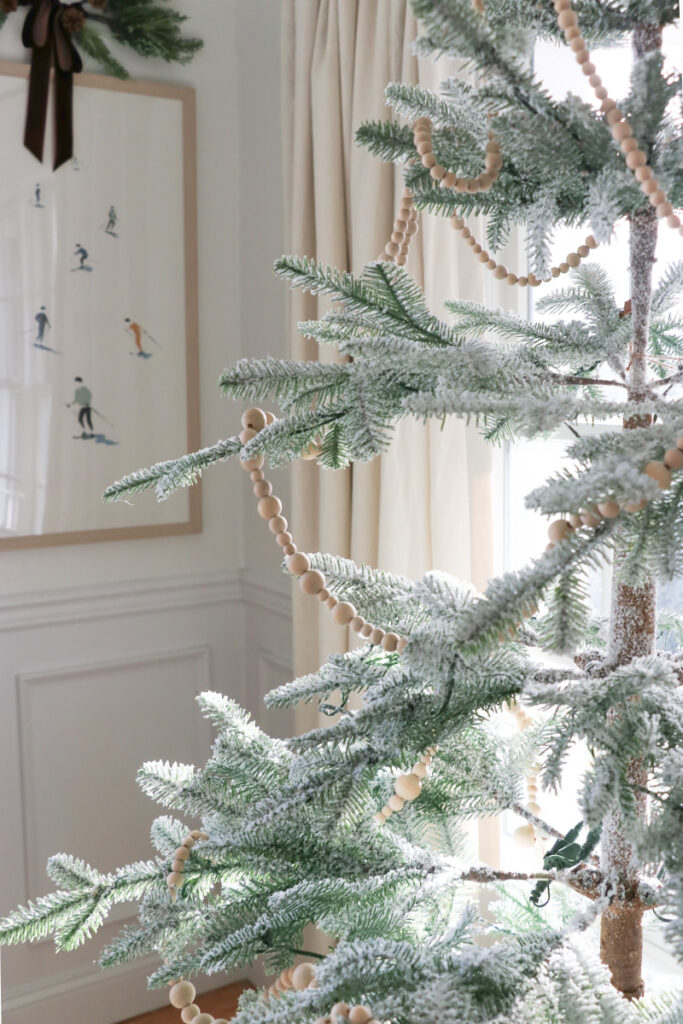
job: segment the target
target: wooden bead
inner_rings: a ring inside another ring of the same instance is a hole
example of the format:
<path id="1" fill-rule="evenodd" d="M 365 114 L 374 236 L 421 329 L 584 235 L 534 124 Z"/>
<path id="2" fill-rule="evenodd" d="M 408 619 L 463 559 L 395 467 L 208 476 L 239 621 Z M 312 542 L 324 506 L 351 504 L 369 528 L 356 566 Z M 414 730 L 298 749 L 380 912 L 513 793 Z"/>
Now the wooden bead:
<path id="1" fill-rule="evenodd" d="M 638 502 L 629 502 L 625 504 L 625 511 L 630 514 L 634 514 L 637 513 L 646 507 L 647 503 L 647 500 L 643 499 Z"/>
<path id="2" fill-rule="evenodd" d="M 551 269 L 551 277 L 554 278 L 559 277 L 561 272 L 559 267 L 554 265 Z"/>
<path id="3" fill-rule="evenodd" d="M 208 1013 L 201 1013 L 193 1019 L 193 1024 L 214 1024 L 214 1019 L 212 1015 Z"/>
<path id="4" fill-rule="evenodd" d="M 578 253 L 574 252 L 568 254 L 566 261 L 570 268 L 574 268 L 578 267 L 580 263 L 580 257 Z"/>
<path id="5" fill-rule="evenodd" d="M 201 1011 L 198 1005 L 194 1003 L 190 1003 L 189 1005 L 182 1008 L 180 1016 L 184 1024 L 190 1024 L 198 1016 Z"/>
<path id="6" fill-rule="evenodd" d="M 569 28 L 577 25 L 578 19 L 576 14 L 570 7 L 561 11 L 558 16 L 558 25 L 563 29 Z"/>
<path id="7" fill-rule="evenodd" d="M 396 651 L 399 639 L 398 634 L 391 632 L 387 632 L 382 639 L 382 648 L 388 652 L 392 652 Z"/>
<path id="8" fill-rule="evenodd" d="M 316 570 L 309 570 L 302 575 L 299 580 L 299 584 L 303 592 L 309 595 L 316 595 L 324 586 L 325 582 L 325 578 L 322 573 Z"/>
<path id="9" fill-rule="evenodd" d="M 372 1012 L 364 1005 L 358 1005 L 351 1008 L 348 1015 L 349 1024 L 365 1024 L 372 1019 Z"/>
<path id="10" fill-rule="evenodd" d="M 618 516 L 620 512 L 620 507 L 618 503 L 612 499 L 608 499 L 608 500 L 598 503 L 597 508 L 601 515 L 605 518 L 614 518 Z"/>
<path id="11" fill-rule="evenodd" d="M 260 470 L 255 470 L 250 473 L 250 477 L 253 482 L 259 482 L 264 480 L 264 473 Z"/>
<path id="12" fill-rule="evenodd" d="M 458 179 L 454 172 L 448 170 L 443 178 L 441 183 L 443 188 L 454 188 L 455 185 Z"/>
<path id="13" fill-rule="evenodd" d="M 591 528 L 597 527 L 601 521 L 599 517 L 587 510 L 581 510 L 580 517 L 583 524 Z"/>
<path id="14" fill-rule="evenodd" d="M 182 874 L 185 868 L 185 861 L 177 859 L 173 859 L 171 866 L 171 872 L 177 872 Z"/>
<path id="15" fill-rule="evenodd" d="M 565 31 L 565 37 L 567 41 L 571 43 L 572 40 L 576 39 L 581 38 L 581 33 L 580 29 L 577 25 L 568 27 Z"/>
<path id="16" fill-rule="evenodd" d="M 272 492 L 272 486 L 269 481 L 263 479 L 255 483 L 253 487 L 253 492 L 256 497 L 261 498 L 269 496 Z"/>
<path id="17" fill-rule="evenodd" d="M 183 840 L 182 845 L 190 850 L 195 844 L 195 839 L 190 835 Z"/>
<path id="18" fill-rule="evenodd" d="M 378 627 L 373 628 L 369 638 L 370 642 L 373 646 L 379 646 L 382 642 L 384 638 L 385 634 L 384 630 Z"/>
<path id="19" fill-rule="evenodd" d="M 246 471 L 251 471 L 259 469 L 264 465 L 265 460 L 263 456 L 258 456 L 254 458 L 245 460 L 240 460 L 241 467 Z"/>
<path id="20" fill-rule="evenodd" d="M 605 119 L 608 125 L 612 126 L 623 120 L 623 116 L 620 110 L 616 106 L 607 111 Z"/>
<path id="21" fill-rule="evenodd" d="M 334 609 L 339 602 L 336 596 L 330 594 L 326 601 L 326 605 L 330 610 Z"/>
<path id="22" fill-rule="evenodd" d="M 300 576 L 307 572 L 310 568 L 310 561 L 308 557 L 302 553 L 298 553 L 287 558 L 287 567 L 290 573 L 296 576 Z"/>
<path id="23" fill-rule="evenodd" d="M 185 861 L 189 858 L 190 852 L 188 848 L 183 846 L 181 846 L 176 849 L 174 853 L 174 857 L 176 860 Z"/>
<path id="24" fill-rule="evenodd" d="M 620 144 L 620 148 L 623 153 L 627 154 L 639 148 L 638 143 L 635 137 L 631 136 L 621 140 Z"/>
<path id="25" fill-rule="evenodd" d="M 581 65 L 588 63 L 590 59 L 590 52 L 585 48 L 575 50 L 575 58 L 577 62 Z"/>
<path id="26" fill-rule="evenodd" d="M 657 180 L 653 175 L 641 181 L 640 187 L 642 192 L 648 195 L 650 195 L 660 188 Z"/>
<path id="27" fill-rule="evenodd" d="M 331 1021 L 333 1021 L 338 1017 L 347 1017 L 350 1009 L 350 1007 L 348 1003 L 341 1001 L 334 1004 L 330 1012 Z"/>
<path id="28" fill-rule="evenodd" d="M 521 287 L 527 286 L 528 282 L 528 278 L 523 275 L 518 278 L 517 284 Z"/>
<path id="29" fill-rule="evenodd" d="M 361 627 L 360 634 L 362 637 L 368 639 L 373 631 L 373 627 L 371 623 L 366 623 Z"/>
<path id="30" fill-rule="evenodd" d="M 589 247 L 585 245 L 582 245 L 577 248 L 578 255 L 582 258 L 585 258 L 590 253 Z"/>
<path id="31" fill-rule="evenodd" d="M 245 428 L 240 432 L 239 438 L 242 444 L 245 445 L 252 439 L 257 436 L 257 432 L 249 428 Z"/>
<path id="32" fill-rule="evenodd" d="M 169 992 L 169 1001 L 173 1007 L 180 1009 L 193 1003 L 196 993 L 195 987 L 188 981 L 180 981 L 173 986 Z"/>
<path id="33" fill-rule="evenodd" d="M 279 499 L 274 494 L 259 500 L 257 508 L 260 516 L 265 519 L 270 519 L 276 516 L 279 516 L 282 510 L 282 505 Z"/>
<path id="34" fill-rule="evenodd" d="M 595 87 L 595 95 L 598 100 L 604 100 L 608 95 L 607 89 L 603 85 Z"/>
<path id="35" fill-rule="evenodd" d="M 367 623 L 363 616 L 356 614 L 351 620 L 349 624 L 350 628 L 356 633 L 360 633 L 363 627 Z"/>
<path id="36" fill-rule="evenodd" d="M 292 974 L 292 986 L 298 991 L 302 991 L 309 987 L 315 976 L 313 965 L 307 962 L 298 965 L 294 970 Z"/>
<path id="37" fill-rule="evenodd" d="M 393 794 L 388 801 L 388 806 L 391 808 L 392 812 L 400 812 L 403 808 L 405 804 L 405 800 L 397 795 L 398 794 Z"/>
<path id="38" fill-rule="evenodd" d="M 643 472 L 656 482 L 661 490 L 667 489 L 671 483 L 671 472 L 663 462 L 651 461 L 644 467 Z"/>
<path id="39" fill-rule="evenodd" d="M 241 421 L 243 428 L 249 428 L 257 432 L 263 429 L 267 424 L 266 414 L 260 408 L 254 407 L 247 410 L 242 414 Z"/>
<path id="40" fill-rule="evenodd" d="M 167 875 L 167 885 L 172 888 L 176 888 L 183 884 L 183 876 L 181 872 L 173 871 Z"/>
<path id="41" fill-rule="evenodd" d="M 350 603 L 342 600 L 336 607 L 333 614 L 334 620 L 339 624 L 344 626 L 349 624 L 356 614 L 356 608 Z"/>
<path id="42" fill-rule="evenodd" d="M 430 175 L 434 180 L 439 181 L 444 177 L 446 173 L 446 169 L 441 165 L 437 163 L 430 170 Z"/>
<path id="43" fill-rule="evenodd" d="M 381 810 L 381 812 L 384 816 L 385 818 L 389 818 L 392 814 L 393 813 L 391 808 L 390 808 L 388 804 L 386 804 Z"/>
<path id="44" fill-rule="evenodd" d="M 612 99 L 610 97 L 606 97 L 601 104 L 601 111 L 605 113 L 609 112 L 611 110 L 616 108 L 616 102 Z"/>
<path id="45" fill-rule="evenodd" d="M 537 815 L 540 813 L 541 809 L 540 805 L 533 801 L 528 803 L 527 808 L 532 814 Z"/>
<path id="46" fill-rule="evenodd" d="M 666 451 L 663 461 L 666 467 L 673 471 L 679 471 L 683 466 L 683 452 L 677 448 Z"/>
<path id="47" fill-rule="evenodd" d="M 681 227 L 681 221 L 678 215 L 672 214 L 667 217 L 667 225 L 670 227 L 676 229 Z"/>
<path id="48" fill-rule="evenodd" d="M 437 164 L 436 158 L 433 152 L 428 152 L 421 157 L 421 163 L 425 168 L 430 169 Z"/>
<path id="49" fill-rule="evenodd" d="M 191 830 L 190 836 L 195 840 L 208 840 L 209 837 L 208 834 L 199 829 Z"/>
<path id="50" fill-rule="evenodd" d="M 286 556 L 290 556 L 296 553 L 297 551 L 296 545 L 291 542 L 285 546 L 282 553 Z"/>
<path id="51" fill-rule="evenodd" d="M 593 89 L 597 88 L 601 85 L 602 81 L 601 77 L 593 71 L 589 78 L 589 83 Z"/>
<path id="52" fill-rule="evenodd" d="M 283 547 L 288 547 L 291 543 L 293 538 L 291 533 L 287 531 L 283 531 L 276 536 L 276 542 L 279 546 Z"/>
<path id="53" fill-rule="evenodd" d="M 642 182 L 649 178 L 653 177 L 653 173 L 652 169 L 647 164 L 640 167 L 636 168 L 635 173 L 636 180 L 639 182 Z"/>
<path id="54" fill-rule="evenodd" d="M 415 764 L 412 769 L 412 774 L 416 775 L 420 779 L 424 779 L 427 774 L 427 765 L 421 761 Z"/>
<path id="55" fill-rule="evenodd" d="M 494 268 L 493 275 L 495 279 L 501 280 L 507 277 L 508 272 L 506 267 L 503 265 L 498 265 Z"/>
<path id="56" fill-rule="evenodd" d="M 517 844 L 524 847 L 530 847 L 535 844 L 536 840 L 535 830 L 531 824 L 527 824 L 517 828 L 514 833 L 514 838 Z"/>
<path id="57" fill-rule="evenodd" d="M 673 213 L 673 207 L 671 203 L 667 201 L 658 205 L 656 208 L 656 211 L 658 218 L 662 219 L 666 218 Z"/>
<path id="58" fill-rule="evenodd" d="M 327 588 L 323 588 L 316 596 L 321 603 L 326 603 L 330 597 L 330 593 Z"/>
<path id="59" fill-rule="evenodd" d="M 286 530 L 288 524 L 286 518 L 280 515 L 279 516 L 275 516 L 270 519 L 268 525 L 270 531 L 276 535 L 282 533 Z"/>
<path id="60" fill-rule="evenodd" d="M 482 251 L 478 254 L 478 258 L 480 262 L 485 263 L 489 260 L 489 255 L 487 251 L 482 249 Z"/>
<path id="61" fill-rule="evenodd" d="M 386 255 L 395 256 L 399 253 L 399 246 L 397 243 L 389 241 L 385 246 L 385 252 L 388 254 Z"/>
<path id="62" fill-rule="evenodd" d="M 404 236 L 403 232 L 395 231 L 391 235 L 391 241 L 399 244 L 399 248 L 403 240 Z"/>
<path id="63" fill-rule="evenodd" d="M 591 234 L 585 238 L 585 244 L 591 249 L 597 248 L 598 244 L 593 235 Z"/>
<path id="64" fill-rule="evenodd" d="M 397 647 L 397 652 L 399 655 L 403 653 L 407 645 L 407 638 L 401 637 L 399 640 Z"/>
<path id="65" fill-rule="evenodd" d="M 561 273 L 567 273 L 569 269 L 569 265 L 567 262 L 563 262 L 559 264 L 559 269 Z"/>
<path id="66" fill-rule="evenodd" d="M 559 519 L 551 523 L 547 532 L 548 536 L 551 541 L 558 542 L 562 540 L 572 532 L 572 528 L 569 522 L 565 520 Z"/>
<path id="67" fill-rule="evenodd" d="M 640 166 L 643 166 L 647 161 L 646 155 L 641 149 L 636 149 L 627 154 L 626 159 L 627 166 L 631 169 L 635 169 Z"/>
<path id="68" fill-rule="evenodd" d="M 517 275 L 511 272 L 506 276 L 505 280 L 507 284 L 512 285 L 517 284 L 518 280 Z"/>
<path id="69" fill-rule="evenodd" d="M 398 776 L 395 780 L 394 786 L 396 794 L 407 801 L 411 801 L 415 799 L 420 795 L 421 789 L 421 782 L 417 775 L 411 774 L 402 775 Z"/>
<path id="70" fill-rule="evenodd" d="M 615 140 L 620 141 L 628 137 L 632 136 L 632 129 L 628 121 L 624 120 L 612 125 L 611 133 Z"/>
<path id="71" fill-rule="evenodd" d="M 385 823 L 386 817 L 381 811 L 374 814 L 374 818 L 380 825 Z"/>

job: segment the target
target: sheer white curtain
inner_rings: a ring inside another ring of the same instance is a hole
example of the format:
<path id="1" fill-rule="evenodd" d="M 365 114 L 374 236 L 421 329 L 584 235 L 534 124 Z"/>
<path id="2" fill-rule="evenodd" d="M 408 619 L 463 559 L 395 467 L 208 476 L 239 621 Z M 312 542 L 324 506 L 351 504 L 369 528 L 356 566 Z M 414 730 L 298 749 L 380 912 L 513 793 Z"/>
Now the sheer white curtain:
<path id="1" fill-rule="evenodd" d="M 288 252 L 315 257 L 342 270 L 360 271 L 364 262 L 378 257 L 389 237 L 402 188 L 400 173 L 354 144 L 354 132 L 363 120 L 388 118 L 383 89 L 390 80 L 420 83 L 432 88 L 457 68 L 418 60 L 410 49 L 418 30 L 407 0 L 283 0 L 283 117 L 285 156 L 286 243 Z M 292 521 L 300 548 L 332 552 L 416 578 L 432 567 L 442 569 L 482 587 L 493 572 L 491 452 L 474 430 L 453 417 L 443 426 L 406 420 L 398 425 L 390 452 L 371 462 L 333 473 L 301 461 L 293 469 Z M 441 317 L 446 297 L 465 297 L 488 304 L 513 306 L 522 296 L 492 278 L 443 219 L 423 215 L 406 267 L 424 289 L 430 307 Z M 298 673 L 313 671 L 332 650 L 342 650 L 349 640 L 327 613 L 294 589 L 295 666 Z M 293 357 L 334 361 L 337 351 L 299 336 L 296 322 L 320 316 L 326 307 L 322 299 L 292 292 L 290 314 Z M 520 266 L 523 257 L 517 246 L 508 254 L 511 266 Z M 301 715 L 299 726 L 311 724 Z"/>

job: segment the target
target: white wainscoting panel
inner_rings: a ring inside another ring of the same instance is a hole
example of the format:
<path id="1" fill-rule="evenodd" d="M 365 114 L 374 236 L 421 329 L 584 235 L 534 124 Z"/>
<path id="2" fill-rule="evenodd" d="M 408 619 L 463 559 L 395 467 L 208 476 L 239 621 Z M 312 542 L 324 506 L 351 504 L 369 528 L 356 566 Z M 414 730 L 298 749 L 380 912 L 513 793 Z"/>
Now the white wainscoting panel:
<path id="1" fill-rule="evenodd" d="M 0 788 L 1 839 L 0 914 L 53 888 L 44 871 L 49 854 L 68 851 L 107 871 L 125 862 L 154 856 L 148 832 L 153 818 L 167 812 L 142 795 L 134 779 L 138 768 L 145 760 L 164 759 L 200 764 L 209 756 L 212 731 L 193 703 L 197 693 L 208 688 L 225 692 L 247 707 L 263 727 L 286 735 L 291 728 L 291 715 L 263 712 L 262 697 L 267 690 L 291 677 L 289 596 L 281 584 L 227 574 L 76 589 L 4 600 L 0 604 L 0 752 L 3 784 Z M 136 910 L 134 906 L 117 907 L 97 939 L 72 953 L 56 954 L 51 940 L 2 950 L 2 999 L 4 1024 L 29 1024 L 48 1017 L 52 1024 L 111 1024 L 165 1003 L 165 992 L 147 992 L 144 980 L 156 961 L 141 962 L 104 972 L 92 964 L 100 948 Z M 201 987 L 212 988 L 227 979 L 214 976 Z"/>

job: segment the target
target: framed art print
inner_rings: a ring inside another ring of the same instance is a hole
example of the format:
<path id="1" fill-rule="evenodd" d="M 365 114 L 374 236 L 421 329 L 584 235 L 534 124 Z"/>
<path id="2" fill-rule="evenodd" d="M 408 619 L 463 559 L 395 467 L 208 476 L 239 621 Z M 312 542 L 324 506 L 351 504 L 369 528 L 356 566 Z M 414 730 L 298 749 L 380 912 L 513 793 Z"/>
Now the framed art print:
<path id="1" fill-rule="evenodd" d="M 199 447 L 195 121 L 194 90 L 83 74 L 75 77 L 74 104 L 75 142 L 73 159 L 53 173 L 49 156 L 42 165 L 22 146 L 28 66 L 0 62 L 0 343 L 0 549 L 196 532 L 201 529 L 201 500 L 199 488 L 184 489 L 161 504 L 150 500 L 105 505 L 100 497 L 106 486 L 130 471 Z"/>

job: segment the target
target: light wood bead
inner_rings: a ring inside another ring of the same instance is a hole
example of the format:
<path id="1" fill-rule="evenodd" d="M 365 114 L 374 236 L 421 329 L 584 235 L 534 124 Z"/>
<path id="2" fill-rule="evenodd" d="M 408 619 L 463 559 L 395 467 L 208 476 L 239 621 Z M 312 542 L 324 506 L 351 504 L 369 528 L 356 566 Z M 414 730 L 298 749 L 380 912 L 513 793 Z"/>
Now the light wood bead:
<path id="1" fill-rule="evenodd" d="M 585 50 L 585 42 L 579 31 L 578 35 L 573 35 L 569 43 L 571 49 L 575 54 L 580 51 Z"/>
<path id="2" fill-rule="evenodd" d="M 365 623 L 365 625 L 361 628 L 360 633 L 361 636 L 366 639 L 369 639 L 374 627 L 369 623 Z"/>
<path id="3" fill-rule="evenodd" d="M 565 30 L 565 37 L 568 42 L 581 37 L 581 32 L 577 24 L 576 26 L 571 26 Z"/>
<path id="4" fill-rule="evenodd" d="M 208 840 L 209 837 L 208 834 L 199 829 L 191 830 L 190 836 L 195 840 Z"/>
<path id="5" fill-rule="evenodd" d="M 242 414 L 241 421 L 243 428 L 250 428 L 257 432 L 261 431 L 267 424 L 266 414 L 260 408 L 254 407 L 247 410 Z"/>
<path id="6" fill-rule="evenodd" d="M 671 472 L 663 462 L 651 461 L 644 467 L 643 472 L 656 482 L 661 490 L 667 489 L 671 483 Z"/>
<path id="7" fill-rule="evenodd" d="M 403 241 L 404 233 L 400 231 L 394 231 L 391 235 L 391 241 L 400 245 Z"/>
<path id="8" fill-rule="evenodd" d="M 657 180 L 654 176 L 650 176 L 642 181 L 640 187 L 642 192 L 648 195 L 652 194 L 660 188 Z"/>
<path id="9" fill-rule="evenodd" d="M 683 452 L 677 448 L 666 451 L 663 461 L 666 467 L 673 471 L 677 471 L 683 468 Z"/>
<path id="10" fill-rule="evenodd" d="M 583 48 L 584 49 L 577 49 L 575 52 L 575 58 L 578 63 L 583 66 L 589 62 L 590 58 L 590 54 L 587 49 Z M 590 65 L 594 69 L 594 65 Z"/>
<path id="11" fill-rule="evenodd" d="M 194 1018 L 193 1024 L 214 1024 L 214 1019 L 211 1014 L 202 1012 Z"/>
<path id="12" fill-rule="evenodd" d="M 431 762 L 432 760 L 432 756 L 428 753 L 424 753 L 421 757 L 420 759 L 422 763 L 428 766 Z"/>
<path id="13" fill-rule="evenodd" d="M 554 265 L 551 269 L 551 277 L 554 278 L 559 277 L 561 272 L 559 267 Z"/>
<path id="14" fill-rule="evenodd" d="M 183 884 L 183 876 L 181 872 L 173 871 L 167 875 L 167 885 L 172 888 L 175 888 Z"/>
<path id="15" fill-rule="evenodd" d="M 407 226 L 407 220 L 406 220 L 399 216 L 395 222 L 394 227 L 396 231 L 400 233 L 404 233 Z"/>
<path id="16" fill-rule="evenodd" d="M 407 644 L 407 638 L 401 637 L 399 640 L 397 647 L 397 652 L 399 655 L 403 653 Z"/>
<path id="17" fill-rule="evenodd" d="M 271 518 L 268 523 L 269 530 L 276 535 L 282 533 L 286 530 L 288 523 L 286 518 L 280 515 Z"/>
<path id="18" fill-rule="evenodd" d="M 303 592 L 309 595 L 316 595 L 325 586 L 325 578 L 323 574 L 316 570 L 309 570 L 302 575 L 299 579 L 299 584 Z"/>
<path id="19" fill-rule="evenodd" d="M 333 615 L 334 620 L 339 624 L 345 626 L 349 624 L 356 614 L 356 609 L 350 602 L 342 601 L 335 607 Z"/>
<path id="20" fill-rule="evenodd" d="M 386 817 L 381 811 L 374 814 L 374 818 L 380 825 L 385 823 Z"/>
<path id="21" fill-rule="evenodd" d="M 493 270 L 497 267 L 497 261 L 492 258 L 491 258 L 487 260 L 486 265 L 488 269 Z"/>
<path id="22" fill-rule="evenodd" d="M 681 227 L 681 221 L 679 216 L 673 213 L 667 217 L 667 225 L 670 227 L 676 229 Z"/>
<path id="23" fill-rule="evenodd" d="M 568 520 L 573 529 L 578 529 L 583 525 L 582 520 L 580 515 L 573 513 L 568 518 Z"/>
<path id="24" fill-rule="evenodd" d="M 577 248 L 578 255 L 582 258 L 585 258 L 590 253 L 589 247 L 585 245 L 582 245 Z"/>
<path id="25" fill-rule="evenodd" d="M 431 178 L 437 181 L 441 180 L 445 177 L 446 173 L 446 169 L 441 165 L 437 163 L 430 170 L 430 174 Z"/>
<path id="26" fill-rule="evenodd" d="M 592 233 L 585 238 L 585 244 L 591 249 L 597 248 L 598 244 Z"/>
<path id="27" fill-rule="evenodd" d="M 330 610 L 334 609 L 339 602 L 337 597 L 331 594 L 330 594 L 326 601 L 326 605 Z"/>
<path id="28" fill-rule="evenodd" d="M 611 110 L 616 108 L 616 102 L 608 96 L 602 101 L 601 106 L 601 110 L 604 114 Z"/>
<path id="29" fill-rule="evenodd" d="M 190 1024 L 198 1016 L 201 1011 L 198 1005 L 194 1003 L 190 1003 L 189 1005 L 182 1008 L 180 1016 L 184 1024 Z"/>
<path id="30" fill-rule="evenodd" d="M 195 987 L 188 981 L 181 981 L 172 986 L 169 992 L 169 1000 L 172 1006 L 176 1008 L 181 1009 L 193 1003 L 196 993 Z"/>
<path id="31" fill-rule="evenodd" d="M 406 257 L 404 254 L 400 254 L 400 255 L 396 257 L 396 261 L 397 265 L 401 266 L 405 266 L 407 261 Z"/>
<path id="32" fill-rule="evenodd" d="M 569 522 L 563 519 L 559 519 L 554 521 L 549 525 L 547 534 L 550 540 L 556 542 L 560 542 L 573 531 Z"/>
<path id="33" fill-rule="evenodd" d="M 385 252 L 390 256 L 396 256 L 399 251 L 399 246 L 397 243 L 389 241 L 385 246 Z"/>
<path id="34" fill-rule="evenodd" d="M 246 471 L 251 471 L 259 469 L 263 467 L 265 460 L 263 456 L 258 456 L 254 458 L 245 460 L 240 460 L 241 467 Z"/>
<path id="35" fill-rule="evenodd" d="M 396 651 L 399 639 L 398 634 L 391 632 L 386 632 L 382 640 L 382 645 L 383 649 L 390 653 Z"/>
<path id="36" fill-rule="evenodd" d="M 381 809 L 381 813 L 386 817 L 384 818 L 389 818 L 392 814 L 393 812 L 388 803 Z"/>
<path id="37" fill-rule="evenodd" d="M 420 779 L 424 779 L 427 774 L 427 765 L 421 761 L 415 764 L 412 769 L 412 774 L 416 775 Z"/>
<path id="38" fill-rule="evenodd" d="M 171 866 L 171 872 L 177 872 L 182 874 L 185 868 L 185 860 L 173 859 Z"/>
<path id="39" fill-rule="evenodd" d="M 417 221 L 413 219 L 409 223 L 406 229 L 406 233 L 408 236 L 412 236 L 416 234 L 418 230 L 418 225 Z"/>
<path id="40" fill-rule="evenodd" d="M 514 833 L 514 838 L 517 844 L 523 847 L 530 847 L 535 844 L 536 840 L 535 830 L 531 824 L 527 824 L 517 828 Z"/>
<path id="41" fill-rule="evenodd" d="M 541 809 L 540 805 L 534 801 L 528 803 L 527 808 L 532 814 L 537 815 L 540 813 Z"/>
<path id="42" fill-rule="evenodd" d="M 496 265 L 493 271 L 493 275 L 495 279 L 502 280 L 507 277 L 508 273 L 507 268 L 503 265 Z"/>
<path id="43" fill-rule="evenodd" d="M 629 502 L 625 504 L 625 511 L 630 514 L 634 514 L 637 513 L 646 507 L 647 503 L 647 500 L 643 499 L 638 502 Z"/>
<path id="44" fill-rule="evenodd" d="M 604 100 L 608 95 L 607 89 L 603 85 L 595 87 L 595 91 L 596 99 L 600 100 Z"/>
<path id="45" fill-rule="evenodd" d="M 257 508 L 260 516 L 265 519 L 270 519 L 276 516 L 279 516 L 282 510 L 282 505 L 279 499 L 274 494 L 259 500 Z"/>
<path id="46" fill-rule="evenodd" d="M 284 548 L 289 546 L 292 542 L 293 537 L 291 533 L 287 531 L 281 531 L 276 537 L 276 543 L 280 546 Z"/>
<path id="47" fill-rule="evenodd" d="M 620 141 L 632 136 L 632 129 L 628 121 L 622 120 L 612 125 L 611 130 L 612 135 L 615 140 Z"/>
<path id="48" fill-rule="evenodd" d="M 313 965 L 306 962 L 297 966 L 292 973 L 292 986 L 298 991 L 302 991 L 309 987 L 315 976 Z"/>
<path id="49" fill-rule="evenodd" d="M 484 263 L 488 262 L 489 256 L 488 252 L 482 249 L 482 251 L 478 254 L 478 258 L 480 262 Z"/>
<path id="50" fill-rule="evenodd" d="M 635 169 L 640 166 L 643 166 L 647 161 L 646 155 L 641 149 L 635 149 L 626 154 L 626 164 L 631 169 Z"/>
<path id="51" fill-rule="evenodd" d="M 623 115 L 619 109 L 616 106 L 607 111 L 605 119 L 610 128 L 623 120 Z"/>
<path id="52" fill-rule="evenodd" d="M 321 603 L 326 603 L 330 597 L 330 593 L 327 588 L 323 588 L 316 596 Z"/>
<path id="53" fill-rule="evenodd" d="M 250 473 L 250 477 L 253 482 L 259 482 L 264 480 L 264 475 L 263 471 L 259 470 L 255 470 Z"/>
<path id="54" fill-rule="evenodd" d="M 427 136 L 422 136 L 417 143 L 416 147 L 417 153 L 421 156 L 428 154 L 432 152 L 432 147 L 431 138 L 425 137 Z"/>
<path id="55" fill-rule="evenodd" d="M 437 162 L 435 156 L 433 152 L 429 152 L 422 155 L 421 160 L 422 165 L 426 168 L 430 169 L 435 166 Z"/>
<path id="56" fill-rule="evenodd" d="M 518 283 L 518 278 L 516 274 L 511 272 L 507 275 L 505 279 L 506 283 L 510 285 L 514 285 Z"/>
<path id="57" fill-rule="evenodd" d="M 523 287 L 527 286 L 528 282 L 528 278 L 526 276 L 522 275 L 521 277 L 520 275 L 517 282 L 518 286 Z"/>
<path id="58" fill-rule="evenodd" d="M 182 845 L 190 850 L 195 844 L 195 839 L 190 835 L 183 840 Z"/>
<path id="59" fill-rule="evenodd" d="M 365 1024 L 372 1019 L 372 1012 L 364 1005 L 358 1005 L 351 1008 L 348 1015 L 349 1024 Z"/>
<path id="60" fill-rule="evenodd" d="M 374 646 L 379 646 L 382 642 L 384 638 L 385 634 L 384 630 L 378 627 L 372 629 L 370 636 L 370 643 Z"/>
<path id="61" fill-rule="evenodd" d="M 599 87 L 602 83 L 602 78 L 595 72 L 590 75 L 589 79 L 589 83 L 591 87 L 595 89 Z"/>
<path id="62" fill-rule="evenodd" d="M 307 572 L 310 568 L 310 560 L 304 553 L 298 553 L 291 556 L 287 559 L 287 567 L 290 573 L 296 576 L 300 576 Z"/>
<path id="63" fill-rule="evenodd" d="M 272 486 L 270 482 L 264 479 L 255 483 L 253 487 L 253 492 L 255 496 L 259 498 L 268 497 L 272 492 Z"/>
<path id="64" fill-rule="evenodd" d="M 608 499 L 608 500 L 598 503 L 597 508 L 601 515 L 605 518 L 614 518 L 618 516 L 620 512 L 620 507 L 618 503 L 612 499 Z"/>
<path id="65" fill-rule="evenodd" d="M 291 542 L 285 546 L 282 553 L 286 556 L 290 556 L 296 553 L 297 549 L 296 545 L 292 542 Z"/>
<path id="66" fill-rule="evenodd" d="M 573 252 L 568 254 L 566 261 L 570 268 L 574 268 L 578 267 L 580 263 L 581 258 L 577 252 Z"/>
<path id="67" fill-rule="evenodd" d="M 366 621 L 363 616 L 356 614 L 351 620 L 349 624 L 350 628 L 356 633 L 360 633 L 362 629 L 366 624 Z"/>
<path id="68" fill-rule="evenodd" d="M 457 177 L 453 171 L 447 171 L 441 182 L 443 188 L 453 188 L 458 180 Z"/>
<path id="69" fill-rule="evenodd" d="M 257 436 L 257 432 L 250 428 L 245 428 L 240 432 L 239 438 L 242 444 L 245 445 L 252 439 Z"/>
<path id="70" fill-rule="evenodd" d="M 331 1021 L 333 1021 L 338 1017 L 347 1017 L 350 1009 L 349 1004 L 343 1001 L 341 1001 L 334 1004 L 330 1012 Z"/>
<path id="71" fill-rule="evenodd" d="M 646 164 L 642 166 L 635 169 L 635 177 L 638 182 L 642 182 L 648 179 L 653 177 L 653 170 Z"/>
<path id="72" fill-rule="evenodd" d="M 388 806 L 391 808 L 392 812 L 400 812 L 403 808 L 405 804 L 405 800 L 397 795 L 398 794 L 393 794 L 388 801 Z"/>
<path id="73" fill-rule="evenodd" d="M 484 171 L 477 176 L 477 181 L 481 190 L 485 191 L 489 189 L 493 183 L 495 177 L 490 173 Z"/>
<path id="74" fill-rule="evenodd" d="M 656 207 L 656 211 L 658 218 L 663 219 L 669 217 L 673 212 L 673 205 L 667 201 L 660 204 Z"/>
<path id="75" fill-rule="evenodd" d="M 587 510 L 581 510 L 580 517 L 583 524 L 591 528 L 597 527 L 601 521 L 599 517 Z"/>
<path id="76" fill-rule="evenodd" d="M 569 269 L 569 265 L 567 262 L 563 262 L 559 264 L 559 269 L 561 273 L 567 273 Z"/>
<path id="77" fill-rule="evenodd" d="M 471 232 L 469 228 L 464 224 L 460 229 L 460 233 L 463 239 L 467 239 L 471 236 Z"/>
<path id="78" fill-rule="evenodd" d="M 179 846 L 174 852 L 174 857 L 176 860 L 185 861 L 189 858 L 190 852 L 188 848 L 184 846 Z"/>
<path id="79" fill-rule="evenodd" d="M 396 794 L 407 801 L 411 801 L 415 799 L 420 795 L 421 789 L 421 780 L 413 773 L 399 776 L 395 780 L 394 786 Z"/>
<path id="80" fill-rule="evenodd" d="M 576 26 L 578 21 L 576 13 L 570 8 L 565 9 L 560 11 L 557 21 L 559 26 L 563 29 L 565 29 Z"/>

